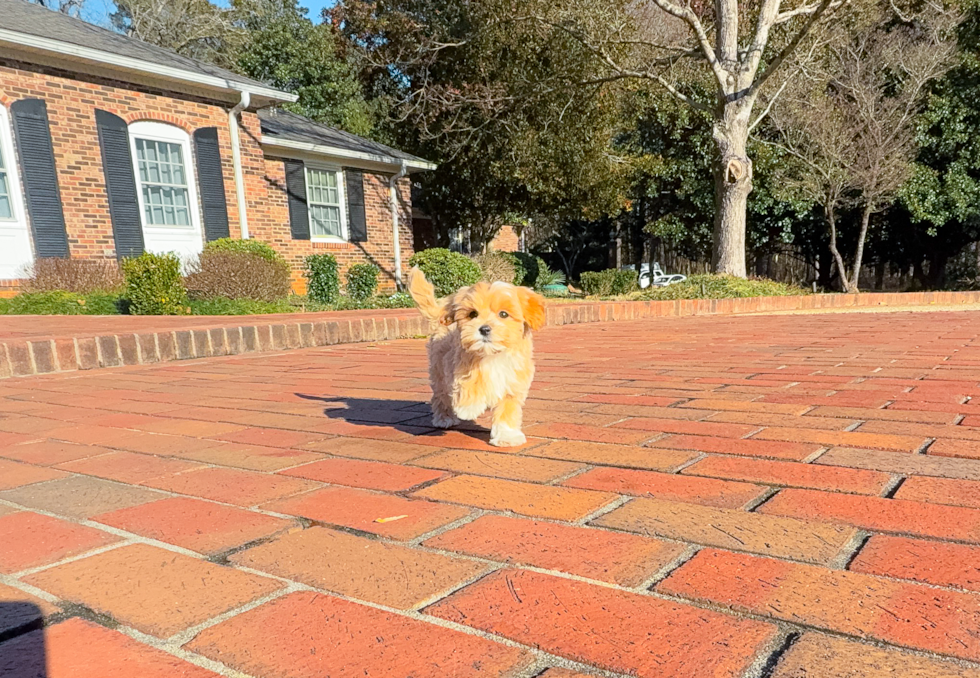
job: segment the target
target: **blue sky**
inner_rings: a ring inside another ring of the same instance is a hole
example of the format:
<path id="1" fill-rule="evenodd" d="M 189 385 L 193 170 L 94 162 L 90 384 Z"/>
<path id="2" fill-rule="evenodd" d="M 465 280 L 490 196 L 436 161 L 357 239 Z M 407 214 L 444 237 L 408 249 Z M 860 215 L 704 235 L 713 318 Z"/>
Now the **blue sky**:
<path id="1" fill-rule="evenodd" d="M 308 17 L 319 24 L 321 12 L 324 8 L 333 6 L 336 2 L 333 0 L 301 0 L 299 4 L 309 10 Z"/>
<path id="2" fill-rule="evenodd" d="M 109 28 L 109 15 L 116 9 L 113 0 L 86 0 L 80 17 L 91 23 Z M 307 17 L 319 24 L 322 10 L 327 7 L 332 7 L 337 0 L 300 0 L 299 4 L 308 9 Z M 211 0 L 217 4 L 226 4 L 219 0 Z"/>

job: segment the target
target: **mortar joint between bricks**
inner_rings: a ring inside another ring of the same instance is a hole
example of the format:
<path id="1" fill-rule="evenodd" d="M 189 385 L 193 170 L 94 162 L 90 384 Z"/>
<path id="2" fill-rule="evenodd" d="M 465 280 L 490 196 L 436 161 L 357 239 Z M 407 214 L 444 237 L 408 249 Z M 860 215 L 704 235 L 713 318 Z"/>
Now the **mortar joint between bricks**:
<path id="1" fill-rule="evenodd" d="M 405 542 L 406 545 L 413 547 L 421 546 L 423 542 L 470 523 L 489 513 L 489 512 L 482 509 L 471 509 L 471 513 L 456 520 L 441 526 Z"/>
<path id="2" fill-rule="evenodd" d="M 558 486 L 566 481 L 595 469 L 597 467 L 588 463 L 579 468 L 575 469 L 569 472 L 554 478 L 543 484 L 553 486 Z"/>
<path id="3" fill-rule="evenodd" d="M 636 497 L 631 496 L 622 495 L 607 504 L 587 515 L 575 521 L 572 521 L 570 524 L 578 526 L 584 526 L 597 519 L 619 508 Z"/>
<path id="4" fill-rule="evenodd" d="M 916 454 L 920 455 L 924 455 L 928 453 L 929 448 L 936 442 L 936 438 L 929 438 L 916 450 Z"/>
<path id="5" fill-rule="evenodd" d="M 782 488 L 778 487 L 768 487 L 762 494 L 743 505 L 742 510 L 749 513 L 754 513 L 761 506 L 773 498 Z"/>
<path id="6" fill-rule="evenodd" d="M 883 498 L 893 498 L 902 485 L 906 481 L 906 476 L 897 474 L 894 474 L 882 489 L 880 496 Z"/>
<path id="7" fill-rule="evenodd" d="M 823 447 L 808 455 L 801 460 L 801 463 L 807 464 L 811 464 L 813 463 L 825 454 L 830 451 L 830 447 Z"/>
<path id="8" fill-rule="evenodd" d="M 780 629 L 779 633 L 759 652 L 756 659 L 743 674 L 743 678 L 770 678 L 784 655 L 803 633 L 795 630 Z"/>
<path id="9" fill-rule="evenodd" d="M 676 543 L 685 543 L 685 548 L 676 556 L 664 564 L 638 585 L 634 588 L 638 592 L 650 592 L 658 585 L 676 571 L 682 567 L 697 555 L 704 547 L 698 544 L 692 544 L 681 542 Z"/>
<path id="10" fill-rule="evenodd" d="M 860 553 L 871 537 L 871 532 L 858 529 L 849 541 L 844 544 L 836 556 L 827 563 L 827 567 L 832 570 L 847 570 L 851 564 Z"/>

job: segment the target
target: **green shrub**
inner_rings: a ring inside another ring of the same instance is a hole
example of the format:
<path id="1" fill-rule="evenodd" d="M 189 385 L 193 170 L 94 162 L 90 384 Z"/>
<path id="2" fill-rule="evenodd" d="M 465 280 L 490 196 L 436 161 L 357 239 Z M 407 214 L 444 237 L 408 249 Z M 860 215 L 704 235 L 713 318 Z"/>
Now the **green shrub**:
<path id="1" fill-rule="evenodd" d="M 244 298 L 245 299 L 214 298 L 203 300 L 191 300 L 189 304 L 192 314 L 197 315 L 252 315 L 278 313 L 290 313 L 296 310 L 288 301 L 282 300 L 271 302 L 267 302 Z"/>
<path id="2" fill-rule="evenodd" d="M 582 290 L 589 296 L 607 296 L 611 294 L 612 284 L 612 277 L 607 273 L 610 271 L 588 271 L 580 274 L 579 279 Z"/>
<path id="3" fill-rule="evenodd" d="M 559 270 L 552 271 L 543 260 L 538 260 L 538 271 L 533 288 L 540 290 L 549 285 L 564 285 L 566 282 L 566 278 L 563 272 Z"/>
<path id="4" fill-rule="evenodd" d="M 451 252 L 444 248 L 432 248 L 415 253 L 409 261 L 410 265 L 419 267 L 435 288 L 438 296 L 445 296 L 454 293 L 461 288 L 472 285 L 480 281 L 482 275 L 479 266 L 472 260 L 462 254 Z"/>
<path id="5" fill-rule="evenodd" d="M 346 274 L 347 284 L 347 295 L 351 298 L 357 300 L 366 300 L 373 296 L 377 290 L 379 270 L 376 265 L 364 263 L 360 263 L 350 266 Z"/>
<path id="6" fill-rule="evenodd" d="M 307 279 L 307 295 L 313 301 L 320 304 L 331 304 L 336 303 L 340 296 L 340 284 L 338 263 L 332 254 L 313 254 L 305 258 L 305 275 Z"/>
<path id="7" fill-rule="evenodd" d="M 613 294 L 616 295 L 628 294 L 639 289 L 638 282 L 638 272 L 631 270 L 616 270 L 613 279 Z"/>
<path id="8" fill-rule="evenodd" d="M 216 240 L 208 242 L 204 248 L 203 252 L 225 252 L 256 255 L 271 262 L 280 261 L 284 261 L 283 257 L 268 244 L 262 241 L 251 239 L 244 240 L 231 238 L 221 238 Z"/>
<path id="9" fill-rule="evenodd" d="M 526 253 L 519 252 L 510 254 L 517 263 L 515 265 L 515 284 L 533 288 L 536 286 L 538 276 L 542 266 L 547 267 L 544 261 L 539 257 Z M 516 281 L 519 274 L 521 276 L 519 282 Z"/>
<path id="10" fill-rule="evenodd" d="M 342 297 L 338 302 L 327 307 L 323 307 L 307 310 L 347 310 L 380 309 L 410 308 L 415 306 L 414 302 L 409 294 L 403 292 L 399 292 L 394 294 L 386 296 L 376 296 L 361 300 L 355 299 L 348 296 Z"/>
<path id="11" fill-rule="evenodd" d="M 481 270 L 481 275 L 483 280 L 489 282 L 501 281 L 509 283 L 514 283 L 516 276 L 514 262 L 508 253 L 498 252 L 491 252 L 474 256 L 473 259 L 477 264 Z"/>
<path id="12" fill-rule="evenodd" d="M 788 296 L 809 294 L 810 290 L 766 279 L 746 279 L 724 275 L 703 274 L 690 277 L 686 280 L 666 287 L 648 289 L 639 294 L 638 298 L 649 300 L 699 299 L 737 298 L 767 296 Z"/>
<path id="13" fill-rule="evenodd" d="M 129 313 L 136 315 L 180 315 L 186 313 L 187 299 L 186 290 L 181 276 L 180 261 L 175 254 L 155 254 L 146 252 L 138 257 L 122 260 L 122 267 L 126 286 L 125 297 L 129 303 Z"/>
<path id="14" fill-rule="evenodd" d="M 26 292 L 9 299 L 0 299 L 0 314 L 21 315 L 118 315 L 124 310 L 120 295 L 109 293 L 94 293 L 83 295 L 66 291 L 57 290 L 42 292 Z"/>
<path id="15" fill-rule="evenodd" d="M 587 272 L 580 275 L 580 282 L 587 295 L 594 296 L 607 296 L 628 294 L 638 289 L 638 276 L 636 272 L 631 270 L 609 269 L 599 272 Z"/>

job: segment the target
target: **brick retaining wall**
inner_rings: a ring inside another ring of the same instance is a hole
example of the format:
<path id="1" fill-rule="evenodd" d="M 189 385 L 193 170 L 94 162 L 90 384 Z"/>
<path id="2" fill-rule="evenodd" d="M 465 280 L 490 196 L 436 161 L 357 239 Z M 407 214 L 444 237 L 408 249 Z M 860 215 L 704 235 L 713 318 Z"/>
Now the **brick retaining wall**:
<path id="1" fill-rule="evenodd" d="M 414 309 L 230 317 L 44 316 L 0 316 L 0 378 L 172 361 L 208 357 L 418 337 L 427 332 L 423 320 Z M 980 292 L 925 292 L 921 293 L 845 295 L 841 294 L 733 299 L 632 302 L 605 301 L 551 304 L 547 310 L 547 326 L 676 316 L 717 315 L 803 310 L 922 306 L 950 306 L 980 304 Z"/>

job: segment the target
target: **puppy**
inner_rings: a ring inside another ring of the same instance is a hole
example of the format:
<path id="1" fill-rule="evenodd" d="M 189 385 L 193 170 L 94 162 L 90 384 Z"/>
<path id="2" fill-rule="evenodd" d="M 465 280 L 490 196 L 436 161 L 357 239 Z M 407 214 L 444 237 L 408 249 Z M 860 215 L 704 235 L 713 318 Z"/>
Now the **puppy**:
<path id="1" fill-rule="evenodd" d="M 527 441 L 522 431 L 522 409 L 534 376 L 531 332 L 540 329 L 545 323 L 544 298 L 530 289 L 501 282 L 481 282 L 442 299 L 436 299 L 434 288 L 417 267 L 410 273 L 409 290 L 424 317 L 429 320 L 433 328 L 427 344 L 432 392 L 433 424 L 441 428 L 449 428 L 461 422 L 474 420 L 488 409 L 492 409 L 491 444 L 500 447 L 519 446 Z"/>

